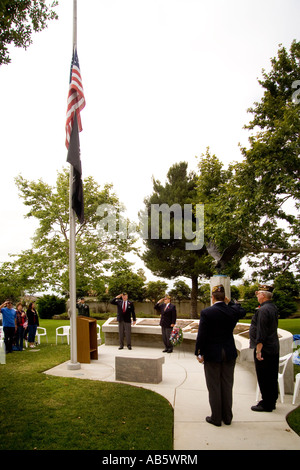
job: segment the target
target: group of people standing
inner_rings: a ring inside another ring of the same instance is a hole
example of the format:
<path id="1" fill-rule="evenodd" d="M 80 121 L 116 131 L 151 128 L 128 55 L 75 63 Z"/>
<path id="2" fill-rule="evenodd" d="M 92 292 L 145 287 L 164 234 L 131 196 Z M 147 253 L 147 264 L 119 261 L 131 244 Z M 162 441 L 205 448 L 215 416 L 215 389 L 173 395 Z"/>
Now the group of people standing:
<path id="1" fill-rule="evenodd" d="M 134 306 L 134 303 L 128 299 L 128 294 L 124 292 L 111 300 L 111 304 L 116 305 L 117 307 L 117 319 L 119 327 L 119 349 L 124 349 L 124 336 L 126 339 L 127 347 L 130 351 L 132 349 L 131 342 L 131 316 L 133 321 L 134 326 L 136 322 L 136 318 Z M 159 311 L 161 316 L 160 321 L 160 325 L 162 329 L 162 337 L 165 348 L 162 352 L 173 353 L 173 347 L 170 341 L 170 336 L 173 328 L 176 322 L 176 306 L 170 303 L 171 297 L 167 295 L 158 301 L 154 307 L 155 309 Z"/>
<path id="2" fill-rule="evenodd" d="M 196 343 L 195 353 L 199 362 L 203 363 L 211 410 L 211 416 L 206 417 L 207 422 L 216 426 L 221 426 L 222 422 L 227 425 L 231 425 L 232 417 L 232 393 L 234 377 L 234 371 L 237 354 L 233 335 L 233 331 L 238 320 L 244 317 L 246 313 L 240 304 L 230 301 L 225 295 L 224 287 L 220 285 L 212 288 L 212 305 L 201 312 L 199 327 Z M 252 406 L 251 410 L 257 412 L 271 412 L 275 409 L 278 396 L 279 341 L 277 332 L 278 324 L 278 311 L 276 306 L 272 301 L 272 286 L 261 285 L 256 293 L 259 306 L 253 316 L 249 330 L 250 348 L 254 350 L 254 361 L 257 378 L 262 397 L 258 404 Z"/>
<path id="3" fill-rule="evenodd" d="M 206 422 L 220 427 L 222 422 L 227 425 L 231 425 L 232 417 L 232 394 L 237 351 L 234 340 L 233 331 L 237 323 L 246 313 L 239 303 L 229 300 L 225 295 L 224 285 L 219 285 L 212 288 L 212 305 L 202 310 L 199 325 L 195 349 L 195 354 L 199 362 L 203 363 L 211 410 L 211 415 L 206 418 Z M 254 411 L 272 412 L 275 408 L 278 395 L 279 342 L 277 333 L 278 323 L 278 309 L 272 301 L 272 287 L 263 284 L 255 294 L 260 305 L 252 319 L 249 332 L 250 338 L 250 346 L 254 351 L 254 361 L 257 378 L 262 397 L 260 402 L 250 408 Z M 39 324 L 38 314 L 32 301 L 25 314 L 22 303 L 18 303 L 15 310 L 10 300 L 6 300 L 0 307 L 6 353 L 12 352 L 13 347 L 20 352 L 23 348 L 23 341 L 28 331 L 29 347 L 33 347 L 37 328 Z M 136 320 L 134 303 L 128 299 L 128 293 L 124 292 L 112 299 L 110 303 L 117 306 L 117 319 L 119 326 L 119 349 L 123 349 L 125 336 L 128 349 L 132 349 L 131 342 L 131 317 L 135 326 Z M 162 338 L 165 348 L 163 352 L 172 354 L 173 348 L 170 339 L 172 330 L 176 323 L 176 308 L 167 294 L 153 306 L 160 314 L 160 325 L 162 329 Z M 77 305 L 79 314 L 89 316 L 89 307 L 82 298 Z"/>
<path id="4" fill-rule="evenodd" d="M 10 353 L 14 350 L 22 352 L 24 340 L 27 340 L 30 348 L 35 348 L 35 339 L 37 328 L 39 325 L 39 318 L 35 307 L 35 303 L 31 302 L 25 312 L 23 305 L 20 301 L 16 306 L 16 310 L 13 306 L 12 302 L 8 298 L 0 307 L 0 311 L 2 315 L 2 324 L 4 336 L 4 341 L 6 353 Z"/>

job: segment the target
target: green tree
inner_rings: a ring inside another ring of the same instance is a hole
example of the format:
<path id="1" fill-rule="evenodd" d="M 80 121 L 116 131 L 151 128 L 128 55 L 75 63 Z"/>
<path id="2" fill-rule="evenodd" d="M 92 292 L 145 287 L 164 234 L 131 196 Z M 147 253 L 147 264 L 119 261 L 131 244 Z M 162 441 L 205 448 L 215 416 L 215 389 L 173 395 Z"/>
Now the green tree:
<path id="1" fill-rule="evenodd" d="M 248 251 L 260 254 L 258 264 L 266 266 L 265 276 L 274 275 L 274 265 L 277 272 L 281 272 L 299 264 L 300 243 L 299 239 L 300 227 L 299 209 L 300 205 L 300 105 L 298 100 L 294 101 L 295 93 L 295 85 L 300 76 L 300 42 L 293 41 L 289 51 L 280 45 L 277 56 L 271 59 L 271 70 L 267 72 L 263 70 L 262 78 L 259 82 L 264 91 L 261 101 L 256 103 L 248 110 L 253 116 L 253 120 L 245 127 L 254 132 L 249 139 L 250 145 L 249 149 L 243 148 L 242 152 L 245 158 L 244 167 L 240 170 L 239 179 L 246 177 L 241 195 L 252 201 L 252 208 L 256 207 L 256 222 L 250 230 L 251 236 L 244 242 Z"/>
<path id="2" fill-rule="evenodd" d="M 200 284 L 198 290 L 198 298 L 202 303 L 206 304 L 210 304 L 211 300 L 211 291 L 210 284 L 208 283 L 203 283 L 205 284 Z"/>
<path id="3" fill-rule="evenodd" d="M 297 305 L 296 300 L 299 296 L 300 286 L 293 273 L 288 271 L 284 271 L 286 272 L 279 274 L 274 281 L 274 290 L 273 299 L 279 310 L 280 316 L 282 318 L 288 317 L 293 314 L 297 311 Z"/>
<path id="4" fill-rule="evenodd" d="M 244 284 L 243 284 L 239 286 L 240 296 L 242 301 L 242 305 L 246 312 L 246 313 L 250 314 L 254 314 L 256 310 L 259 306 L 255 293 L 258 289 L 259 284 L 255 282 L 256 283 L 250 283 L 249 281 L 245 281 Z"/>
<path id="5" fill-rule="evenodd" d="M 240 292 L 238 287 L 234 285 L 232 285 L 231 288 L 231 298 L 237 300 L 241 299 L 240 298 Z"/>
<path id="6" fill-rule="evenodd" d="M 186 300 L 190 299 L 191 292 L 191 288 L 183 281 L 182 280 L 178 280 L 174 282 L 174 284 L 173 288 L 169 291 L 169 295 L 174 299 L 178 301 Z"/>
<path id="7" fill-rule="evenodd" d="M 246 126 L 252 133 L 249 139 L 249 148 L 241 148 L 243 162 L 230 164 L 227 170 L 217 168 L 219 177 L 211 176 L 218 186 L 217 191 L 207 182 L 210 193 L 207 202 L 211 202 L 210 213 L 206 220 L 205 233 L 217 242 L 218 247 L 231 239 L 239 240 L 240 244 L 239 256 L 247 256 L 248 263 L 258 271 L 253 274 L 265 280 L 274 279 L 280 272 L 294 268 L 299 269 L 300 235 L 300 182 L 300 104 L 295 99 L 295 84 L 300 76 L 300 42 L 293 42 L 289 52 L 281 46 L 276 57 L 271 60 L 271 68 L 269 72 L 263 71 L 263 77 L 259 82 L 264 91 L 261 101 L 256 103 L 248 111 L 253 114 L 253 120 Z M 199 198 L 205 193 L 199 184 Z"/>
<path id="8" fill-rule="evenodd" d="M 131 300 L 139 301 L 143 301 L 145 294 L 145 285 L 144 287 L 145 278 L 142 272 L 134 273 L 131 268 L 133 264 L 125 260 L 121 262 L 115 262 L 112 266 L 111 270 L 112 274 L 108 279 L 108 285 L 109 293 L 112 298 L 122 293 L 122 292 L 126 292 Z"/>
<path id="9" fill-rule="evenodd" d="M 11 60 L 9 54 L 8 47 L 11 43 L 16 47 L 21 47 L 26 49 L 32 42 L 32 36 L 34 32 L 39 32 L 45 29 L 49 21 L 58 18 L 57 14 L 53 9 L 58 5 L 58 1 L 54 1 L 49 5 L 43 0 L 0 0 L 0 64 L 8 64 Z"/>
<path id="10" fill-rule="evenodd" d="M 167 180 L 164 186 L 160 181 L 153 179 L 153 194 L 145 200 L 145 209 L 143 216 L 147 216 L 143 229 L 145 249 L 142 258 L 148 268 L 157 276 L 172 279 L 179 277 L 190 278 L 192 282 L 191 303 L 191 316 L 197 318 L 197 302 L 198 280 L 199 276 L 209 276 L 212 272 L 212 266 L 211 262 L 203 249 L 192 250 L 187 248 L 186 244 L 191 242 L 191 238 L 186 236 L 184 224 L 184 206 L 190 204 L 193 208 L 191 219 L 192 225 L 192 231 L 196 233 L 195 204 L 197 197 L 196 189 L 197 181 L 195 173 L 187 173 L 187 162 L 181 162 L 172 166 L 167 173 Z M 156 204 L 159 208 L 164 206 L 171 211 L 167 214 L 170 228 L 170 232 L 166 234 L 163 230 L 165 219 L 161 216 L 158 222 L 158 227 L 155 227 L 155 221 L 153 215 L 153 208 Z M 179 216 L 174 212 L 179 208 Z M 153 237 L 153 228 L 157 231 Z M 146 232 L 148 238 L 144 237 Z"/>
<path id="11" fill-rule="evenodd" d="M 1 266 L 0 279 L 0 300 L 4 301 L 5 299 L 10 298 L 14 302 L 20 301 L 20 299 L 24 296 L 25 292 L 30 292 L 34 285 L 33 281 L 28 274 L 23 271 L 17 263 L 4 262 Z"/>
<path id="12" fill-rule="evenodd" d="M 44 291 L 49 288 L 57 292 L 63 292 L 68 296 L 69 281 L 69 173 L 66 169 L 58 173 L 58 175 L 55 188 L 50 186 L 42 180 L 34 181 L 25 180 L 22 176 L 17 176 L 16 181 L 20 195 L 29 210 L 25 217 L 37 219 L 39 225 L 33 238 L 32 248 L 23 252 L 15 257 L 12 267 L 26 278 L 28 290 L 41 289 Z M 112 237 L 107 227 L 100 223 L 103 219 L 97 213 L 97 208 L 103 204 L 107 205 L 109 211 L 117 210 L 120 218 L 123 209 L 117 197 L 114 193 L 111 185 L 106 185 L 101 189 L 91 176 L 83 180 L 83 186 L 85 206 L 85 220 L 83 224 L 76 226 L 76 271 L 78 292 L 97 291 L 99 280 L 105 275 L 115 261 L 123 259 L 125 253 L 132 249 L 135 240 L 127 238 Z M 28 285 L 31 281 L 30 289 Z"/>
<path id="13" fill-rule="evenodd" d="M 23 296 L 24 292 L 23 286 L 21 286 L 15 283 L 15 279 L 14 275 L 7 277 L 7 275 L 3 275 L 1 272 L 0 277 L 0 300 L 1 304 L 7 299 L 11 299 L 13 303 L 17 302 Z M 7 266 L 2 266 L 3 269 L 6 270 Z"/>
<path id="14" fill-rule="evenodd" d="M 227 197 L 228 192 L 232 190 L 230 183 L 234 173 L 232 164 L 225 170 L 222 163 L 214 154 L 212 155 L 208 147 L 205 154 L 200 155 L 198 166 L 199 172 L 197 187 L 197 192 L 198 202 L 204 204 L 205 210 L 205 222 L 204 229 L 206 246 L 213 241 L 220 254 L 240 240 L 234 229 L 234 226 L 236 222 L 233 216 L 235 209 L 234 202 L 232 197 Z M 240 261 L 244 254 L 241 247 L 236 253 L 232 253 L 231 259 L 228 259 L 222 269 L 222 274 L 228 275 L 233 279 L 238 279 L 242 277 L 243 273 L 240 268 Z M 213 259 L 209 254 L 211 265 L 211 274 L 218 274 L 214 266 Z"/>
<path id="15" fill-rule="evenodd" d="M 45 319 L 50 319 L 55 315 L 59 315 L 65 312 L 66 312 L 66 303 L 65 299 L 60 298 L 54 295 L 44 295 L 37 300 L 37 307 L 40 318 Z"/>

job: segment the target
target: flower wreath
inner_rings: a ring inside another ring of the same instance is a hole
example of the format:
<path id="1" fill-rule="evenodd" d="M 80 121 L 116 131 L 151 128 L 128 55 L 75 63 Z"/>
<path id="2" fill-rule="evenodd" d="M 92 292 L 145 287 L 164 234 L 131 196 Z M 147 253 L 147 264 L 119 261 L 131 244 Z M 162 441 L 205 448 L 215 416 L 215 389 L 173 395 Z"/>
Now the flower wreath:
<path id="1" fill-rule="evenodd" d="M 181 328 L 175 325 L 170 336 L 170 341 L 171 343 L 174 347 L 182 343 L 183 339 L 183 333 Z"/>

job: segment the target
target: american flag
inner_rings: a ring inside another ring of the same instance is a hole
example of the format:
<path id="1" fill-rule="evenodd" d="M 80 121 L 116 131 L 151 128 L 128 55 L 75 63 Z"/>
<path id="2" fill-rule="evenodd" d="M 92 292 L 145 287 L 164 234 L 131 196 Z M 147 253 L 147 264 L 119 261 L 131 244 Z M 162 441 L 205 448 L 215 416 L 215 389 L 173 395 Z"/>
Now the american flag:
<path id="1" fill-rule="evenodd" d="M 72 130 L 74 118 L 74 113 L 76 110 L 78 125 L 78 129 L 80 133 L 82 130 L 82 126 L 81 121 L 80 112 L 85 106 L 85 101 L 82 83 L 80 70 L 78 57 L 76 48 L 74 48 L 71 66 L 70 75 L 70 81 L 68 99 L 67 105 L 66 128 L 66 147 L 69 147 L 70 138 Z"/>

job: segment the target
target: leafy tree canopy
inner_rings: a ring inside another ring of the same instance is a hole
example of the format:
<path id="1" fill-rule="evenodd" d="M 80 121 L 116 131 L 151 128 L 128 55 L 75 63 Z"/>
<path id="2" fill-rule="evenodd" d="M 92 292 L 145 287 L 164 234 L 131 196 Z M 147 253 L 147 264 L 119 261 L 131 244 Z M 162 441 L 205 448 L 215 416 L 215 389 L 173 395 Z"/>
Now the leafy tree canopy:
<path id="1" fill-rule="evenodd" d="M 186 300 L 190 299 L 191 292 L 191 288 L 183 281 L 182 280 L 178 280 L 174 282 L 174 284 L 173 288 L 169 291 L 169 295 L 174 299 L 178 301 Z"/>
<path id="2" fill-rule="evenodd" d="M 300 218 L 299 214 L 300 204 L 300 100 L 295 100 L 295 82 L 300 76 L 300 43 L 293 41 L 289 52 L 281 46 L 276 57 L 271 60 L 271 68 L 269 72 L 263 71 L 263 77 L 259 82 L 264 91 L 263 98 L 248 111 L 253 114 L 253 119 L 247 127 L 252 133 L 249 139 L 249 148 L 241 148 L 243 162 L 233 163 L 225 170 L 219 160 L 207 153 L 199 163 L 200 173 L 198 188 L 199 199 L 205 203 L 209 215 L 206 219 L 206 235 L 212 238 L 220 248 L 232 240 L 239 240 L 241 244 L 238 256 L 246 256 L 250 265 L 258 269 L 257 274 L 265 280 L 274 279 L 278 273 L 294 268 L 299 269 L 300 239 Z M 210 173 L 209 168 L 214 167 L 215 173 Z M 203 171 L 207 173 L 207 178 L 203 180 Z"/>
<path id="3" fill-rule="evenodd" d="M 112 272 L 111 276 L 108 279 L 108 290 L 111 299 L 125 291 L 128 295 L 130 300 L 143 301 L 145 294 L 145 289 L 144 285 L 145 279 L 143 272 L 141 269 L 138 273 L 134 273 L 131 268 L 133 264 L 125 260 L 121 262 L 115 262 L 112 266 L 111 272 Z"/>
<path id="4" fill-rule="evenodd" d="M 48 5 L 45 0 L 0 0 L 0 64 L 8 64 L 11 60 L 9 54 L 8 46 L 12 44 L 16 47 L 21 47 L 26 49 L 32 42 L 32 33 L 39 32 L 46 28 L 49 21 L 58 18 L 57 14 L 54 9 L 58 4 L 57 0 Z"/>
<path id="5" fill-rule="evenodd" d="M 148 238 L 144 240 L 145 248 L 142 258 L 146 265 L 156 276 L 160 276 L 168 279 L 173 279 L 181 276 L 192 279 L 192 316 L 197 316 L 197 301 L 198 279 L 200 275 L 208 277 L 213 272 L 213 268 L 210 257 L 201 249 L 195 250 L 187 249 L 187 243 L 191 241 L 190 234 L 186 234 L 185 226 L 184 205 L 191 205 L 192 209 L 191 219 L 191 232 L 196 233 L 195 206 L 197 202 L 197 194 L 196 190 L 197 180 L 196 176 L 193 172 L 187 173 L 187 162 L 181 162 L 173 165 L 169 170 L 167 174 L 167 179 L 164 185 L 158 180 L 153 180 L 153 194 L 145 200 L 145 210 L 147 217 Z M 153 207 L 156 205 L 161 206 L 166 205 L 167 218 L 160 217 L 158 225 L 157 237 L 153 237 L 151 232 L 155 223 L 153 212 Z M 168 221 L 170 227 L 169 236 L 164 235 L 163 227 Z M 179 211 L 179 216 L 176 223 L 176 213 L 175 204 Z M 181 233 L 176 233 L 176 229 L 181 229 Z"/>
<path id="6" fill-rule="evenodd" d="M 146 298 L 155 303 L 165 295 L 168 287 L 168 284 L 164 281 L 158 280 L 156 281 L 149 281 L 146 287 L 146 291 L 145 294 Z"/>
<path id="7" fill-rule="evenodd" d="M 9 265 L 11 271 L 26 279 L 25 288 L 29 291 L 50 289 L 68 295 L 69 280 L 69 173 L 66 169 L 58 173 L 58 175 L 55 188 L 50 186 L 42 180 L 34 181 L 29 181 L 20 176 L 15 179 L 20 195 L 29 210 L 24 217 L 37 219 L 39 225 L 33 238 L 32 248 L 23 252 L 19 255 L 15 255 L 15 261 Z M 117 213 L 120 218 L 123 208 L 113 190 L 111 185 L 106 185 L 101 189 L 91 176 L 83 180 L 83 186 L 85 206 L 85 220 L 83 224 L 76 226 L 76 264 L 77 286 L 79 292 L 103 290 L 102 280 L 115 261 L 123 259 L 125 254 L 133 249 L 134 239 L 117 237 L 112 237 L 107 226 L 100 224 L 101 216 L 97 214 L 98 205 L 106 205 L 113 214 Z"/>

